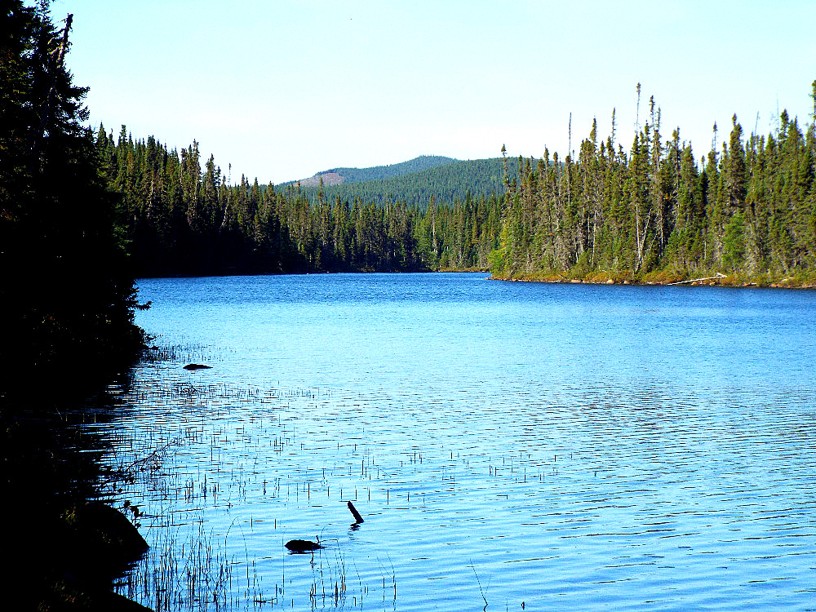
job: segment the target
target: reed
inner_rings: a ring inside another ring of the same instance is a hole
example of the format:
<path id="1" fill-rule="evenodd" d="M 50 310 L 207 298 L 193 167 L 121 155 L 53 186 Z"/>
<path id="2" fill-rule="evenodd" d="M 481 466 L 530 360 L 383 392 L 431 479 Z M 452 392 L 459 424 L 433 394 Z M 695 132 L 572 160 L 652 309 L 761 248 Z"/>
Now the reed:
<path id="1" fill-rule="evenodd" d="M 134 566 L 117 588 L 120 593 L 157 611 L 252 610 L 261 608 L 296 607 L 308 600 L 311 608 L 362 608 L 370 590 L 337 540 L 304 564 L 302 559 L 292 560 L 281 546 L 280 574 L 276 575 L 248 545 L 243 526 L 254 529 L 256 516 L 234 520 L 225 534 L 208 527 L 214 513 L 223 513 L 258 496 L 271 501 L 280 500 L 282 507 L 315 498 L 319 490 L 331 498 L 331 479 L 346 474 L 346 465 L 306 468 L 294 477 L 273 474 L 257 457 L 276 455 L 308 454 L 298 438 L 294 423 L 283 418 L 282 412 L 290 408 L 289 402 L 313 402 L 323 392 L 312 390 L 293 391 L 203 382 L 186 372 L 160 364 L 155 367 L 150 383 L 135 389 L 123 400 L 173 408 L 159 411 L 162 416 L 140 423 L 132 430 L 116 428 L 118 438 L 102 459 L 108 467 L 105 482 L 110 498 L 123 500 L 126 507 L 145 509 L 139 516 L 151 548 L 143 560 Z M 372 457 L 353 458 L 358 449 L 349 445 L 349 468 L 369 481 L 381 475 Z M 241 413 L 246 420 L 234 421 L 234 409 L 245 404 L 254 410 Z M 393 593 L 396 600 L 396 578 L 392 572 Z M 271 524 L 278 530 L 278 517 L 272 517 Z M 233 462 L 236 451 L 245 460 Z M 353 486 L 353 499 L 358 500 L 358 488 Z M 191 452 L 201 459 L 190 463 Z M 367 497 L 371 500 L 371 487 L 366 487 Z"/>

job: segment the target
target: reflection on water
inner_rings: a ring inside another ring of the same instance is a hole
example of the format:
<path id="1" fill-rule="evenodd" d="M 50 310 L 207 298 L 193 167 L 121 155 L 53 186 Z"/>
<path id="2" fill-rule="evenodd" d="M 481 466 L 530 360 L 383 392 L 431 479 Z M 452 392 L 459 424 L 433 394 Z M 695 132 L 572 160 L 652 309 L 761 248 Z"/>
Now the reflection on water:
<path id="1" fill-rule="evenodd" d="M 816 451 L 815 359 L 816 293 L 669 287 L 560 286 L 489 282 L 480 274 L 439 275 L 351 275 L 154 280 L 141 282 L 141 298 L 155 305 L 138 320 L 165 347 L 175 347 L 175 358 L 139 367 L 116 425 L 98 428 L 118 444 L 109 462 L 124 466 L 159 449 L 167 450 L 120 495 L 142 510 L 142 531 L 154 547 L 123 592 L 161 609 L 350 608 L 413 610 L 612 608 L 809 608 L 816 598 Z M 324 548 L 311 555 L 290 555 L 283 544 L 293 538 L 319 539 Z M 214 368 L 190 373 L 181 367 L 192 360 Z M 366 520 L 353 528 L 348 499 Z"/>

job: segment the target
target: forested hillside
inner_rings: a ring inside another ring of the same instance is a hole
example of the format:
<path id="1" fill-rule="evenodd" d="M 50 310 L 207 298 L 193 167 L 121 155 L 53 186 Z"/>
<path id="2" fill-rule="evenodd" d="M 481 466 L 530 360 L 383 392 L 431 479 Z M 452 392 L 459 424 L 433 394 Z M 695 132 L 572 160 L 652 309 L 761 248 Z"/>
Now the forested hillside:
<path id="1" fill-rule="evenodd" d="M 576 157 L 546 153 L 538 163 L 525 163 L 505 193 L 500 248 L 491 256 L 491 270 L 495 276 L 509 278 L 563 278 L 670 281 L 713 275 L 728 275 L 730 282 L 770 282 L 786 278 L 813 279 L 816 256 L 816 132 L 813 123 L 805 130 L 783 111 L 778 130 L 769 136 L 746 135 L 736 116 L 720 148 L 714 148 L 698 163 L 690 144 L 683 142 L 677 129 L 664 140 L 659 111 L 651 99 L 649 119 L 637 133 L 628 153 L 612 136 L 600 142 L 594 125 Z"/>
<path id="2" fill-rule="evenodd" d="M 330 175 L 325 175 L 322 184 L 318 180 L 300 183 L 301 193 L 311 202 L 316 202 L 321 195 L 330 200 L 339 199 L 352 201 L 358 198 L 363 201 L 382 205 L 397 202 L 401 202 L 424 209 L 433 197 L 439 203 L 452 203 L 457 200 L 464 201 L 469 195 L 473 197 L 487 197 L 504 192 L 503 177 L 504 170 L 501 158 L 476 160 L 451 160 L 446 163 L 387 177 L 357 181 L 345 181 L 339 184 L 333 182 Z M 518 167 L 515 158 L 509 161 L 509 172 L 515 173 Z M 362 174 L 350 176 L 371 176 L 368 172 Z"/>
<path id="3" fill-rule="evenodd" d="M 282 184 L 281 186 L 294 185 L 299 184 L 303 187 L 317 187 L 322 179 L 332 178 L 334 184 L 346 184 L 382 180 L 423 171 L 434 167 L 451 163 L 457 161 L 452 158 L 440 156 L 421 156 L 406 162 L 366 168 L 336 168 L 320 172 L 309 178 Z M 329 184 L 329 180 L 324 180 L 324 184 Z"/>
<path id="4" fill-rule="evenodd" d="M 489 253 L 495 248 L 501 220 L 501 196 L 470 198 L 438 204 L 433 197 L 423 208 L 400 201 L 382 205 L 357 197 L 351 200 L 319 194 L 313 203 L 296 186 L 280 189 L 242 177 L 238 184 L 227 184 L 212 155 L 202 166 L 197 142 L 180 151 L 169 149 L 152 137 L 135 141 L 123 126 L 117 138 L 100 126 L 96 140 L 97 150 L 110 187 L 123 195 L 121 204 L 134 266 L 140 275 L 176 275 L 337 271 L 405 271 L 478 268 L 486 270 Z"/>

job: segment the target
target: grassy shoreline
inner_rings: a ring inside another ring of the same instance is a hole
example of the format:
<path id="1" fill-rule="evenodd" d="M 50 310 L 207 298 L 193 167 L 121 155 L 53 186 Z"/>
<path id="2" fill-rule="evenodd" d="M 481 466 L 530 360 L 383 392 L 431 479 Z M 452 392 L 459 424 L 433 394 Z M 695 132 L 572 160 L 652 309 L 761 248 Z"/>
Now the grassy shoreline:
<path id="1" fill-rule="evenodd" d="M 630 271 L 619 272 L 597 271 L 589 274 L 544 272 L 498 275 L 492 274 L 490 279 L 508 281 L 575 284 L 658 285 L 718 286 L 722 287 L 747 288 L 816 289 L 816 273 L 796 273 L 788 275 L 773 275 L 769 274 L 747 275 L 736 273 L 726 274 L 718 272 L 702 272 L 694 276 L 664 271 L 637 275 Z"/>

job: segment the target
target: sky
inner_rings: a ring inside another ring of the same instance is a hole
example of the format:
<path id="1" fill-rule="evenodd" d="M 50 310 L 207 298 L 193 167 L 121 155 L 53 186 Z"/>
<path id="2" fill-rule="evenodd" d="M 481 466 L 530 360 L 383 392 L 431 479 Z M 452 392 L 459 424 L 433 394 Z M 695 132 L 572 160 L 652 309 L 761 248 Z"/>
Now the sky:
<path id="1" fill-rule="evenodd" d="M 233 183 L 245 177 L 278 184 L 337 167 L 365 167 L 398 163 L 422 155 L 443 155 L 465 160 L 498 157 L 504 144 L 509 156 L 540 157 L 546 148 L 563 156 L 578 149 L 597 118 L 600 139 L 611 134 L 613 109 L 616 115 L 616 140 L 626 148 L 633 142 L 636 124 L 649 120 L 649 100 L 653 95 L 666 139 L 676 127 L 700 159 L 712 146 L 713 124 L 719 127 L 718 148 L 729 134 L 734 113 L 746 133 L 771 134 L 781 111 L 786 110 L 804 126 L 813 120 L 812 82 L 816 79 L 816 0 L 603 0 L 201 0 L 53 0 L 51 11 L 55 23 L 73 13 L 72 48 L 67 60 L 76 85 L 89 86 L 90 125 L 118 133 L 124 124 L 136 140 L 152 136 L 174 150 L 198 141 L 203 160 L 211 155 Z M 635 88 L 641 83 L 640 107 Z"/>

